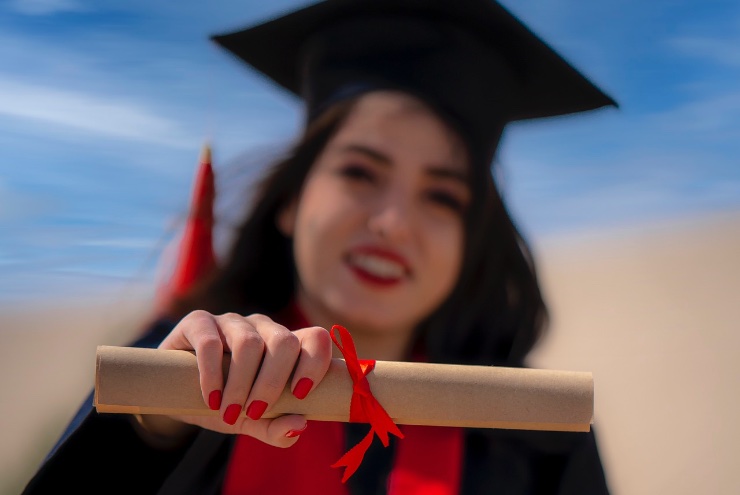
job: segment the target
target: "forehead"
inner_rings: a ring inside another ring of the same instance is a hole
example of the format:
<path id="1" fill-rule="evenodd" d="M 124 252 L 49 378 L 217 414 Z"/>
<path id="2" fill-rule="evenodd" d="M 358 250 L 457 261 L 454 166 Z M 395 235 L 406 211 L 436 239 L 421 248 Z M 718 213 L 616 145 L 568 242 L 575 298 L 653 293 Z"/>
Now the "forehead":
<path id="1" fill-rule="evenodd" d="M 433 165 L 442 165 L 467 169 L 468 165 L 467 153 L 463 141 L 457 133 L 424 102 L 408 94 L 396 91 L 377 91 L 366 94 L 359 98 L 335 136 L 332 144 L 339 147 L 355 144 L 376 148 L 381 152 L 389 154 L 389 158 L 396 160 L 408 160 Z"/>

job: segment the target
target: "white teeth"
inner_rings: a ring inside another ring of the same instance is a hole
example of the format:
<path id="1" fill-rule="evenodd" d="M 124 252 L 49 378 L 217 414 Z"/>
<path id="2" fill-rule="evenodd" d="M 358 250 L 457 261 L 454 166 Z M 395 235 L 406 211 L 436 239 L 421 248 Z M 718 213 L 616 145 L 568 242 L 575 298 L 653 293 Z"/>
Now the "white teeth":
<path id="1" fill-rule="evenodd" d="M 352 261 L 355 265 L 376 276 L 384 278 L 399 278 L 403 276 L 405 272 L 404 267 L 397 263 L 384 258 L 381 258 L 376 256 L 363 254 L 357 254 L 352 257 Z"/>

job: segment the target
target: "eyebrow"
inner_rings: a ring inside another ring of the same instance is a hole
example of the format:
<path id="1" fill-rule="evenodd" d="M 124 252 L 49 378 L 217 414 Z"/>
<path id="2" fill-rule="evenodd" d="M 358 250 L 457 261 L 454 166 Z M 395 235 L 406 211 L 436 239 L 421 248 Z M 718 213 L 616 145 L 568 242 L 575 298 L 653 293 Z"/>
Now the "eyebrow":
<path id="1" fill-rule="evenodd" d="M 451 179 L 468 187 L 468 175 L 449 166 L 431 166 L 426 168 L 425 172 L 430 175 L 436 178 L 447 179 Z M 388 166 L 392 164 L 391 158 L 387 155 L 373 148 L 360 144 L 349 144 L 340 148 L 340 152 L 353 152 L 368 156 L 383 165 Z"/>

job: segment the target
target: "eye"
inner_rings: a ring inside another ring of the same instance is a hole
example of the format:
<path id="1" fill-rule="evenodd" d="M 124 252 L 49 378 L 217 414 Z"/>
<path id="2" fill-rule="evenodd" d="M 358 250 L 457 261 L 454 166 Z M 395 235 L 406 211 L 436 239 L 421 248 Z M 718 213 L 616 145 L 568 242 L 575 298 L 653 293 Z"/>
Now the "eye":
<path id="1" fill-rule="evenodd" d="M 352 180 L 374 182 L 375 180 L 375 174 L 367 167 L 361 165 L 353 164 L 348 165 L 344 166 L 339 170 L 339 174 Z"/>
<path id="2" fill-rule="evenodd" d="M 429 199 L 438 205 L 447 208 L 452 211 L 458 213 L 463 213 L 466 207 L 466 203 L 455 194 L 445 191 L 430 191 L 428 194 Z"/>

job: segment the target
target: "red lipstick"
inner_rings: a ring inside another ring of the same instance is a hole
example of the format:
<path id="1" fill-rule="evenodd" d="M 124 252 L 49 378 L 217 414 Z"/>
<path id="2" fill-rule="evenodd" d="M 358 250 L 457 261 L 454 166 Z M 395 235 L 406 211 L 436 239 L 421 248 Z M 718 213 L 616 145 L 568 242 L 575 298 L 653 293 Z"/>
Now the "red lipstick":
<path id="1" fill-rule="evenodd" d="M 362 281 L 368 284 L 378 287 L 390 287 L 401 283 L 411 272 L 408 261 L 401 255 L 396 252 L 389 249 L 376 246 L 361 246 L 351 250 L 347 258 L 347 264 L 351 271 Z M 389 268 L 387 264 L 384 268 L 376 269 L 370 264 L 380 262 L 391 263 L 393 266 Z M 367 258 L 373 258 L 378 261 L 372 261 L 368 262 Z"/>

